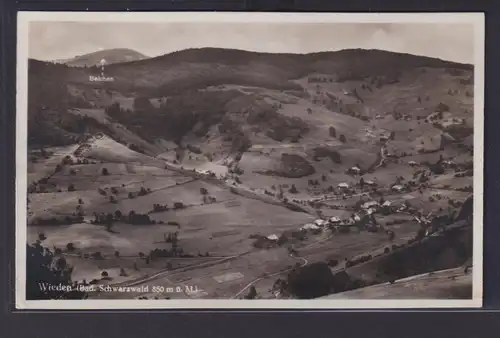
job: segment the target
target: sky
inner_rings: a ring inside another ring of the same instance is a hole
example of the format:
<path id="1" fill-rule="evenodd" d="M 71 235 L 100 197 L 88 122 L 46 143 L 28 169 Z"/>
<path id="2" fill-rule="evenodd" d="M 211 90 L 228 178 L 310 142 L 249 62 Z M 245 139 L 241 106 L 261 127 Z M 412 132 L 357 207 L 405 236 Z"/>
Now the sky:
<path id="1" fill-rule="evenodd" d="M 104 49 L 117 48 L 129 48 L 149 56 L 157 56 L 189 48 L 211 47 L 230 48 L 262 52 L 303 53 L 340 50 L 352 48 L 379 49 L 440 58 L 446 60 L 467 63 L 474 63 L 474 33 L 472 24 L 464 23 L 283 23 L 190 23 L 176 22 L 172 23 L 76 22 L 30 22 L 29 33 L 29 57 L 41 60 L 51 60 L 64 59 Z"/>

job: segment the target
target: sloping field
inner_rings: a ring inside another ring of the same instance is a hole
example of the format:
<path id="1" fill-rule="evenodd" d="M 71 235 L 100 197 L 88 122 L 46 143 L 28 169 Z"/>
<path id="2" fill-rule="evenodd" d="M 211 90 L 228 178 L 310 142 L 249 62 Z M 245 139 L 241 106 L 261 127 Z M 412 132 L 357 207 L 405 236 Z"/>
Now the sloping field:
<path id="1" fill-rule="evenodd" d="M 468 274 L 464 273 L 464 268 L 458 268 L 421 275 L 396 281 L 392 284 L 388 283 L 381 284 L 345 292 L 329 295 L 321 299 L 424 299 L 470 299 L 472 296 L 472 268 Z"/>

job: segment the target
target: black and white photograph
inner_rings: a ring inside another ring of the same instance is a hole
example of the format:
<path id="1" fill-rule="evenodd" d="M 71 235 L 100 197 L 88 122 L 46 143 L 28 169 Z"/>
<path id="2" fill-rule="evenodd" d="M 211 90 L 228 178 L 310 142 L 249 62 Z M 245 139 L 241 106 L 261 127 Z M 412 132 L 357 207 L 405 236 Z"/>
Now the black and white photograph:
<path id="1" fill-rule="evenodd" d="M 67 309 L 274 308 L 293 309 L 482 307 L 484 52 L 484 16 L 471 13 L 356 14 L 314 13 L 134 13 L 22 12 L 18 13 L 16 167 L 16 306 L 21 309 Z"/>

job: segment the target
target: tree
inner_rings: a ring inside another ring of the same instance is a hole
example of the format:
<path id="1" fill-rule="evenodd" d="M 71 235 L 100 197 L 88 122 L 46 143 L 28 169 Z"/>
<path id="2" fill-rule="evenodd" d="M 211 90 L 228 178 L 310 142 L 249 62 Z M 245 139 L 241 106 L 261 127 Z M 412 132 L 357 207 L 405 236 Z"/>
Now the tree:
<path id="1" fill-rule="evenodd" d="M 107 168 L 102 168 L 102 172 L 101 170 L 102 175 L 109 175 L 109 172 Z"/>
<path id="2" fill-rule="evenodd" d="M 201 189 L 200 187 L 200 192 L 202 195 L 206 195 L 208 194 L 208 190 L 206 188 L 202 187 Z"/>
<path id="3" fill-rule="evenodd" d="M 53 253 L 39 244 L 27 245 L 26 268 L 26 300 L 73 299 L 82 299 L 87 298 L 87 294 L 81 291 L 77 291 L 75 286 L 80 285 L 73 282 L 71 278 L 73 268 L 67 264 L 63 257 L 55 257 Z M 49 289 L 48 286 L 57 286 L 63 287 Z"/>
<path id="4" fill-rule="evenodd" d="M 74 184 L 70 184 L 68 187 L 68 191 L 71 192 L 76 190 Z"/>
<path id="5" fill-rule="evenodd" d="M 121 211 L 120 210 L 116 210 L 115 213 L 115 219 L 120 220 L 122 217 L 123 216 Z"/>
<path id="6" fill-rule="evenodd" d="M 329 135 L 334 138 L 336 138 L 336 129 L 332 126 L 330 126 L 329 129 Z"/>
<path id="7" fill-rule="evenodd" d="M 341 134 L 339 137 L 339 141 L 343 143 L 346 143 L 347 141 L 347 140 L 344 134 Z"/>
<path id="8" fill-rule="evenodd" d="M 120 255 L 119 251 L 115 251 L 114 256 L 115 254 L 115 256 L 117 259 Z"/>
<path id="9" fill-rule="evenodd" d="M 246 299 L 255 299 L 257 296 L 257 292 L 255 286 L 252 285 L 249 290 L 249 292 L 245 298 Z"/>
<path id="10" fill-rule="evenodd" d="M 396 139 L 395 138 L 395 132 L 393 131 L 391 131 L 389 139 L 392 140 Z"/>
<path id="11" fill-rule="evenodd" d="M 293 183 L 289 190 L 289 193 L 295 194 L 299 192 L 298 191 L 295 185 Z"/>
<path id="12" fill-rule="evenodd" d="M 389 240 L 392 241 L 395 239 L 395 233 L 392 231 L 390 231 L 389 234 Z"/>
<path id="13" fill-rule="evenodd" d="M 359 181 L 359 184 L 361 188 L 363 188 L 365 183 L 364 179 L 362 176 Z"/>
<path id="14" fill-rule="evenodd" d="M 66 247 L 68 251 L 74 251 L 76 249 L 74 243 L 70 243 L 72 242 L 68 243 L 67 243 Z"/>

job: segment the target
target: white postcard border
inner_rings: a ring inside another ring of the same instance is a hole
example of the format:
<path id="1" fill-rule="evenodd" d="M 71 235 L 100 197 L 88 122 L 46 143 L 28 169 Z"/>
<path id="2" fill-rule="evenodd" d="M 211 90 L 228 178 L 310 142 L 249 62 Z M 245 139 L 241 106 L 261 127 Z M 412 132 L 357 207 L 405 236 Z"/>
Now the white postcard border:
<path id="1" fill-rule="evenodd" d="M 484 132 L 484 14 L 480 13 L 292 13 L 280 13 L 176 12 L 170 13 L 144 12 L 18 12 L 17 62 L 16 155 L 16 243 L 15 296 L 17 309 L 67 310 L 140 309 L 307 309 L 315 310 L 324 309 L 362 309 L 423 308 L 427 309 L 450 308 L 469 308 L 482 306 L 483 290 L 483 214 Z M 34 21 L 121 22 L 196 22 L 229 23 L 233 22 L 318 23 L 468 23 L 474 25 L 475 34 L 474 85 L 474 169 L 473 288 L 473 296 L 472 300 L 398 299 L 394 300 L 346 299 L 282 300 L 197 300 L 193 299 L 177 300 L 26 300 L 26 252 L 27 228 L 26 224 L 27 150 L 27 102 L 28 74 L 27 70 L 28 52 L 28 25 Z"/>

